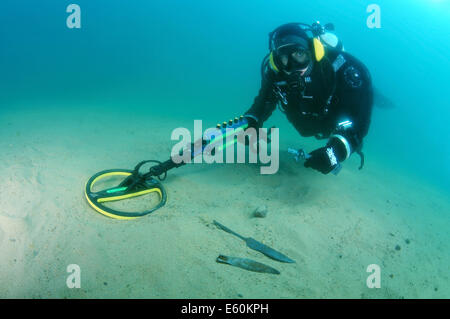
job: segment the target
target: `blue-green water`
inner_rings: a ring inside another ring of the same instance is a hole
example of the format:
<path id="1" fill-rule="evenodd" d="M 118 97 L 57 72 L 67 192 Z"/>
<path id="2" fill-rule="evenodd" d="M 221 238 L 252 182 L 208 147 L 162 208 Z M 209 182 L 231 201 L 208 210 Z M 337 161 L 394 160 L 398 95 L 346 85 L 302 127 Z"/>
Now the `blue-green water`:
<path id="1" fill-rule="evenodd" d="M 247 109 L 257 92 L 259 81 L 259 65 L 267 50 L 267 34 L 278 25 L 290 21 L 332 21 L 347 50 L 362 60 L 370 69 L 376 86 L 398 106 L 395 110 L 375 110 L 367 148 L 374 147 L 383 160 L 394 162 L 408 174 L 419 174 L 444 187 L 448 187 L 450 169 L 448 163 L 450 155 L 447 139 L 449 132 L 447 121 L 449 114 L 448 103 L 449 41 L 449 1 L 377 1 L 381 9 L 381 29 L 369 29 L 366 25 L 368 1 L 229 1 L 222 3 L 207 1 L 133 1 L 126 4 L 116 1 L 78 1 L 82 11 L 82 29 L 69 29 L 66 25 L 66 3 L 48 0 L 35 4 L 31 1 L 5 1 L 1 4 L 1 35 L 0 66 L 2 70 L 0 100 L 1 108 L 11 108 L 20 103 L 33 102 L 41 105 L 54 101 L 114 101 L 114 107 L 125 108 L 131 104 L 148 107 L 149 115 L 163 111 L 151 105 L 153 100 L 171 103 L 170 113 L 185 114 L 190 119 L 216 113 L 218 121 L 241 113 Z"/>
<path id="2" fill-rule="evenodd" d="M 92 119 L 92 124 L 88 124 L 89 116 L 106 109 L 110 116 L 124 119 L 124 127 L 118 135 L 135 134 L 146 140 L 145 145 L 117 145 L 117 152 L 108 157 L 108 165 L 131 165 L 141 159 L 126 156 L 133 148 L 144 160 L 147 147 L 169 152 L 169 147 L 152 145 L 148 138 L 160 127 L 153 122 L 155 118 L 176 119 L 176 123 L 191 128 L 194 119 L 205 119 L 211 124 L 239 115 L 248 109 L 260 87 L 260 64 L 268 49 L 268 33 L 281 24 L 288 22 L 332 22 L 347 51 L 362 60 L 370 70 L 375 86 L 396 105 L 393 109 L 374 108 L 371 127 L 365 142 L 367 169 L 387 167 L 398 174 L 427 185 L 448 196 L 450 184 L 449 108 L 448 91 L 450 64 L 449 53 L 450 15 L 450 0 L 376 1 L 381 9 L 381 29 L 371 29 L 366 26 L 367 7 L 372 1 L 327 1 L 275 0 L 223 1 L 141 0 L 129 1 L 75 0 L 81 9 L 81 29 L 69 29 L 66 24 L 68 2 L 52 0 L 33 1 L 1 0 L 0 11 L 0 120 L 5 119 L 0 137 L 7 146 L 8 122 L 19 125 L 15 131 L 27 132 L 11 114 L 22 112 L 37 125 L 31 131 L 36 131 L 40 124 L 40 114 L 53 114 L 56 120 L 66 124 L 63 132 L 74 139 L 63 140 L 57 129 L 61 124 L 55 123 L 55 129 L 44 127 L 50 145 L 55 141 L 65 149 L 75 145 L 80 152 L 93 148 L 92 144 L 76 139 L 76 135 L 98 131 L 105 119 Z M 448 210 L 429 206 L 419 199 L 416 207 L 426 207 L 423 216 L 433 213 L 448 224 Z M 289 140 L 296 140 L 297 134 L 277 111 L 271 120 L 289 132 Z M 86 111 L 86 119 L 77 119 L 71 128 L 70 116 L 77 113 L 77 107 Z M 103 163 L 95 162 L 83 178 L 104 167 Z M 324 197 L 328 190 L 313 188 L 315 198 Z M 383 190 L 389 192 L 390 182 L 387 174 Z M 445 245 L 439 251 L 446 256 L 450 254 Z M 439 238 L 439 242 L 448 242 L 448 233 Z M 355 159 L 347 169 L 357 171 Z M 26 288 L 24 293 L 8 294 L 27 298 Z M 164 128 L 168 145 L 170 141 L 169 130 Z M 168 292 L 157 296 L 168 297 L 177 296 Z M 108 127 L 112 136 L 117 137 L 118 132 Z M 123 292 L 119 297 L 130 297 L 132 293 Z M 147 116 L 151 125 L 141 125 Z M 113 141 L 106 141 L 104 145 L 113 146 Z M 209 297 L 193 292 L 192 296 Z M 423 297 L 419 293 L 406 296 Z M 85 157 L 83 163 L 94 161 Z M 313 296 L 324 297 L 317 291 Z M 379 194 L 373 193 L 375 203 Z M 50 169 L 42 163 L 42 170 Z M 405 186 L 401 193 L 409 193 Z M 88 296 L 102 296 L 98 292 Z M 56 156 L 56 151 L 45 156 Z M 305 143 L 299 136 L 299 144 Z M 133 127 L 139 121 L 140 127 Z"/>

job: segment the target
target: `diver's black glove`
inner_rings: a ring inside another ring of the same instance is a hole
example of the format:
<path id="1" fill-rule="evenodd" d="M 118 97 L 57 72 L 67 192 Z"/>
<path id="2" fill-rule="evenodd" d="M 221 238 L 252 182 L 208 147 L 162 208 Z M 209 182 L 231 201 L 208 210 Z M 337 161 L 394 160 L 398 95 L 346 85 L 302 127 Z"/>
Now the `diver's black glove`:
<path id="1" fill-rule="evenodd" d="M 246 146 L 250 146 L 250 150 L 256 153 L 257 153 L 257 144 L 255 144 L 258 139 L 258 129 L 261 127 L 256 117 L 250 114 L 245 114 L 243 118 L 247 121 L 248 125 L 246 129 L 254 129 L 254 133 L 251 134 L 247 137 L 246 135 L 244 145 Z"/>
<path id="2" fill-rule="evenodd" d="M 304 165 L 306 168 L 310 167 L 324 174 L 327 174 L 338 168 L 341 159 L 342 161 L 342 146 L 338 144 L 339 142 L 333 140 L 333 141 L 327 144 L 327 146 L 317 149 L 313 151 L 309 154 L 311 156 L 305 161 Z"/>
<path id="3" fill-rule="evenodd" d="M 261 127 L 260 126 L 257 120 L 254 116 L 247 114 L 243 117 L 247 120 L 248 124 L 248 128 L 253 128 L 257 130 Z"/>

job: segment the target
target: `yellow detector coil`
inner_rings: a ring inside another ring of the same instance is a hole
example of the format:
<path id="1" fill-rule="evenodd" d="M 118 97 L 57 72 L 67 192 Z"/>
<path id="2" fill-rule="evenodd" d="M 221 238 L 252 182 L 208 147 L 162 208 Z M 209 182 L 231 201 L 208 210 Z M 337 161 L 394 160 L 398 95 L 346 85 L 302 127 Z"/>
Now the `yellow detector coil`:
<path id="1" fill-rule="evenodd" d="M 134 174 L 134 170 L 116 169 L 112 169 L 99 172 L 91 177 L 86 184 L 85 191 L 86 198 L 90 206 L 100 213 L 106 216 L 117 219 L 128 220 L 133 219 L 147 215 L 164 206 L 167 200 L 167 195 L 165 190 L 161 183 L 154 178 L 142 179 L 137 182 L 133 178 Z M 148 194 L 156 192 L 159 197 L 159 202 L 154 206 L 139 212 L 126 212 L 107 207 L 104 203 L 123 200 Z M 93 191 L 94 185 L 100 181 L 109 177 L 124 177 L 124 180 L 118 185 L 98 191 Z"/>

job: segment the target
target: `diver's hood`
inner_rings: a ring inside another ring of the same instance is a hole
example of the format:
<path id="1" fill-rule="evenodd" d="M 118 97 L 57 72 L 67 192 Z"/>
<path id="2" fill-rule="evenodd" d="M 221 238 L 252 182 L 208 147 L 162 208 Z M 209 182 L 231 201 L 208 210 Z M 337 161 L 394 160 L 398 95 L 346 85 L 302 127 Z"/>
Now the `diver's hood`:
<path id="1" fill-rule="evenodd" d="M 296 35 L 287 35 L 282 37 L 274 39 L 275 49 L 275 50 L 281 47 L 289 45 L 298 44 L 305 48 L 309 48 L 308 42 L 306 39 L 300 36 Z"/>

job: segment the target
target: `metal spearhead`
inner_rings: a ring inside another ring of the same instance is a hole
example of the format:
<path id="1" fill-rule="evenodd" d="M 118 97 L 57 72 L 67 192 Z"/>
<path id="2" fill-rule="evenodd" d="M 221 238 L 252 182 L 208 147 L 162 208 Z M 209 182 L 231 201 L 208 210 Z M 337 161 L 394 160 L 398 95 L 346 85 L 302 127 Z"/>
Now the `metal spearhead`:
<path id="1" fill-rule="evenodd" d="M 235 257 L 230 257 L 222 255 L 219 255 L 216 260 L 216 262 L 221 263 L 227 264 L 241 268 L 247 270 L 256 272 L 265 273 L 275 274 L 279 274 L 281 273 L 277 270 L 269 266 L 255 261 L 250 259 Z"/>
<path id="2" fill-rule="evenodd" d="M 252 238 L 248 237 L 248 238 L 244 237 L 228 228 L 218 222 L 214 220 L 214 224 L 221 229 L 227 232 L 236 236 L 245 241 L 248 247 L 252 249 L 260 252 L 270 258 L 281 262 L 290 263 L 294 263 L 296 262 L 283 254 Z"/>

